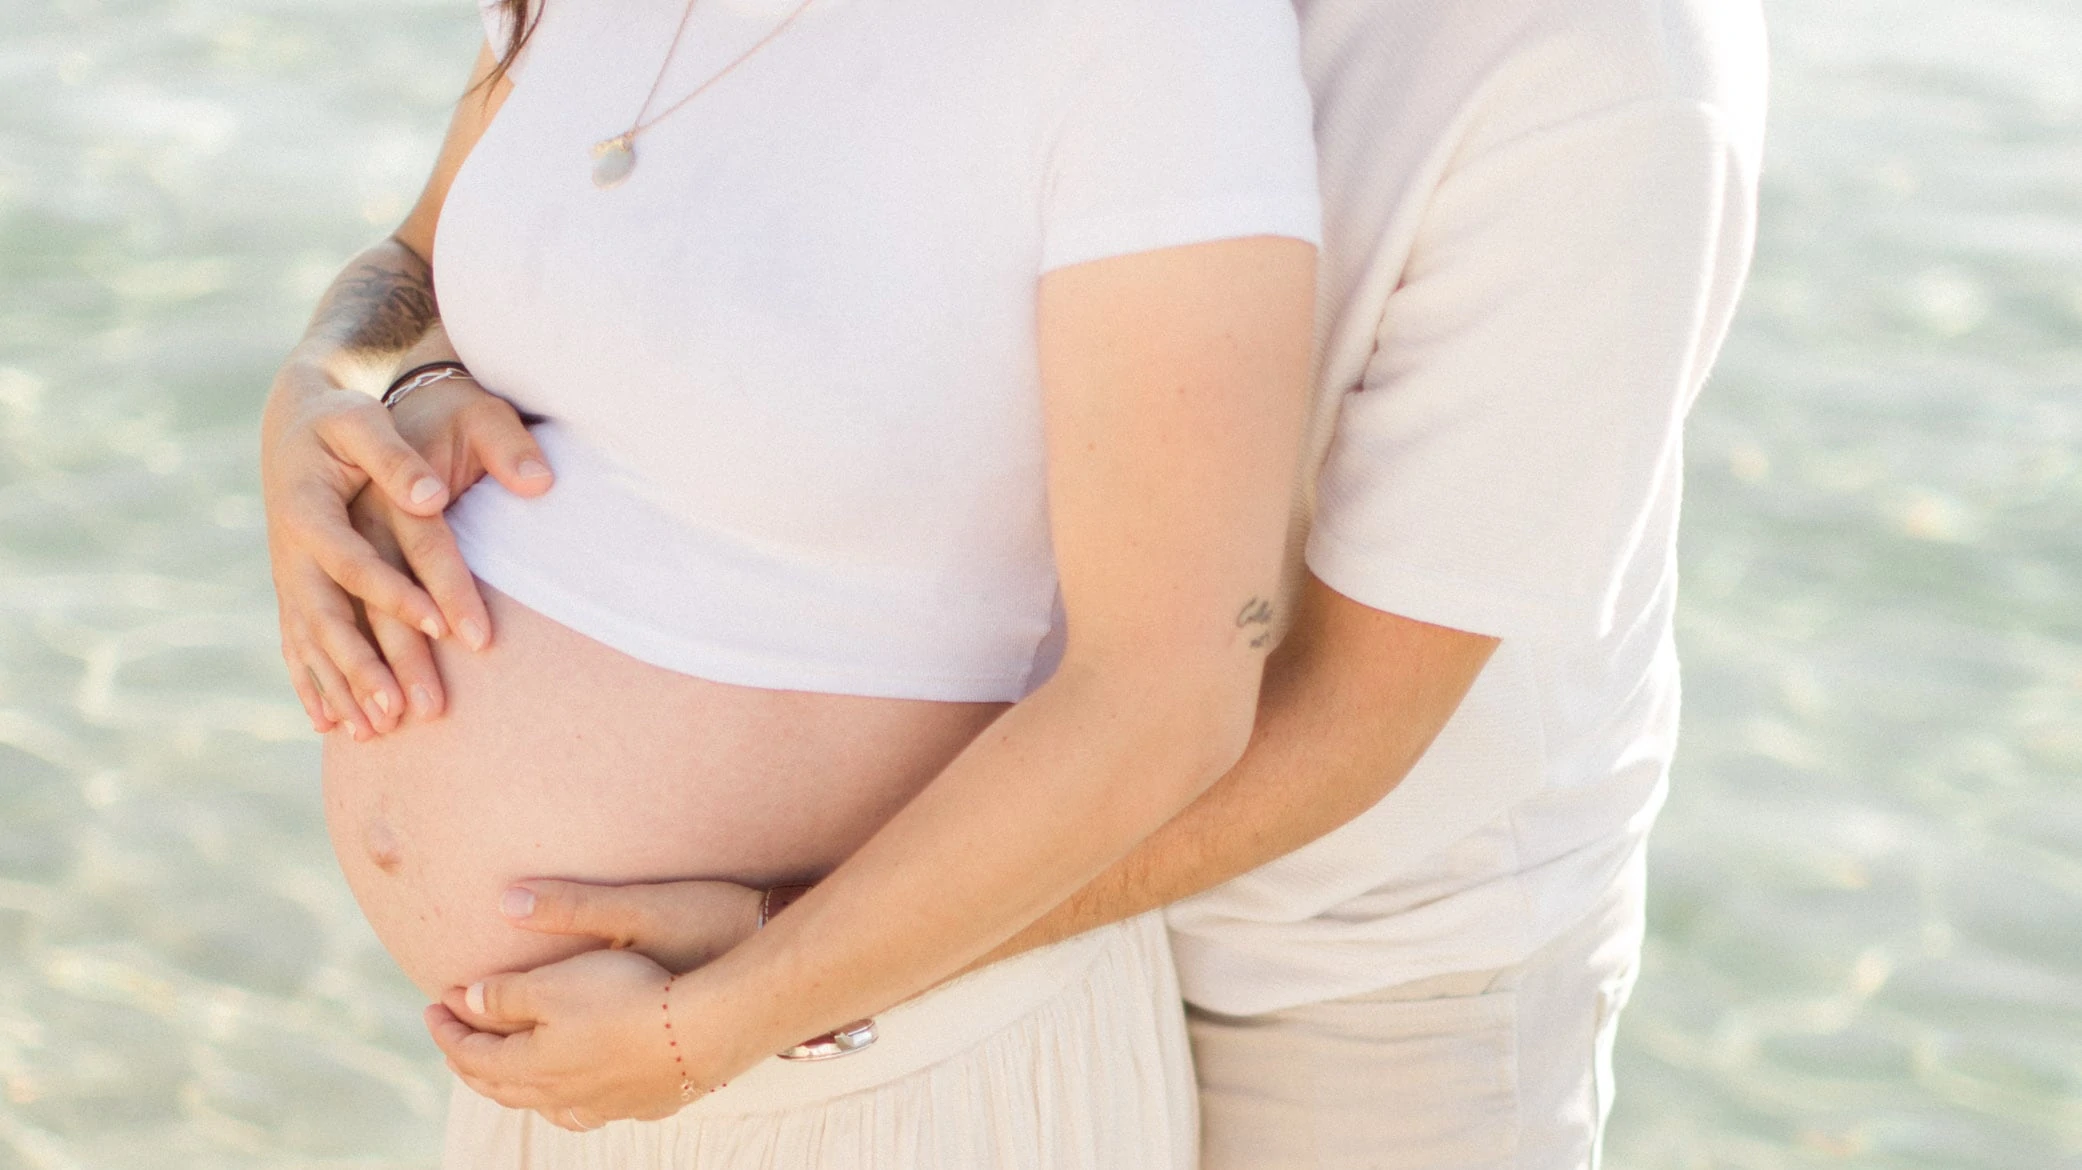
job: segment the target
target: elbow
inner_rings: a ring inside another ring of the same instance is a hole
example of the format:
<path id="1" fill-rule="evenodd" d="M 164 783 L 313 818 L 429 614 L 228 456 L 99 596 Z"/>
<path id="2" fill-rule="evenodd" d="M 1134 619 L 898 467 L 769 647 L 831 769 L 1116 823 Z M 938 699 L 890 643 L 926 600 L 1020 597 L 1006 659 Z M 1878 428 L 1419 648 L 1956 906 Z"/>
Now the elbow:
<path id="1" fill-rule="evenodd" d="M 1260 671 L 1238 669 L 1234 662 L 1186 662 L 1161 658 L 1162 668 L 1152 668 L 1151 659 L 1103 664 L 1066 660 L 1049 685 L 1078 695 L 1093 721 L 1089 725 L 1123 774 L 1135 778 L 1123 791 L 1161 822 L 1192 801 L 1233 768 L 1244 755 L 1253 737 L 1260 686 Z"/>
<path id="2" fill-rule="evenodd" d="M 1238 764 L 1249 747 L 1255 723 L 1258 687 L 1253 679 L 1250 685 L 1224 685 L 1207 692 L 1178 696 L 1168 718 L 1161 721 L 1165 753 L 1171 766 L 1165 770 L 1178 779 L 1173 795 L 1181 804 L 1193 800 Z"/>
<path id="3" fill-rule="evenodd" d="M 1208 714 L 1205 735 L 1206 748 L 1201 766 L 1204 777 L 1195 794 L 1209 786 L 1231 770 L 1242 760 L 1250 745 L 1255 727 L 1257 708 L 1257 686 L 1251 686 L 1248 697 L 1225 704 Z"/>

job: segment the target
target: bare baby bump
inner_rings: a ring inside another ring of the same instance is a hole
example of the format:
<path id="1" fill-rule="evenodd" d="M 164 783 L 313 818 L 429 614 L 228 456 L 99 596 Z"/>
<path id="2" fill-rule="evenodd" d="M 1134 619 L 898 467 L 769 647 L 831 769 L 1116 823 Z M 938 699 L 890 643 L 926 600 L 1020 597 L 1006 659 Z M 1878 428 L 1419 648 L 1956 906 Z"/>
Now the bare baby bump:
<path id="1" fill-rule="evenodd" d="M 757 884 L 819 876 L 852 853 L 1002 709 L 1002 705 L 922 702 L 758 689 L 716 683 L 651 666 L 591 640 L 485 587 L 496 631 L 494 646 L 478 654 L 443 643 L 435 652 L 448 692 L 448 714 L 359 745 L 340 732 L 328 737 L 323 755 L 325 804 L 331 839 L 348 882 L 375 931 L 411 979 L 431 995 L 496 971 L 529 968 L 589 948 L 586 942 L 530 933 L 507 924 L 498 911 L 500 893 L 515 879 L 544 876 L 616 883 L 713 876 Z"/>

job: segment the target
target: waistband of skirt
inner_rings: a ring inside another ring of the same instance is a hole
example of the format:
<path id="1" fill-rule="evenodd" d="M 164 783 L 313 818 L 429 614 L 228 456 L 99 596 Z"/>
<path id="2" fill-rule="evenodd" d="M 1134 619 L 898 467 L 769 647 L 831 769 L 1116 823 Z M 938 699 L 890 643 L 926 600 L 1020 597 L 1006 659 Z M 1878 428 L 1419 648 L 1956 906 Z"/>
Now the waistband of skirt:
<path id="1" fill-rule="evenodd" d="M 795 1109 L 886 1084 L 957 1055 L 1012 1024 L 1083 978 L 1108 948 L 1129 945 L 1140 920 L 1104 927 L 970 972 L 876 1016 L 877 1041 L 864 1049 L 822 1061 L 766 1060 L 680 1112 L 687 1118 L 732 1116 Z"/>

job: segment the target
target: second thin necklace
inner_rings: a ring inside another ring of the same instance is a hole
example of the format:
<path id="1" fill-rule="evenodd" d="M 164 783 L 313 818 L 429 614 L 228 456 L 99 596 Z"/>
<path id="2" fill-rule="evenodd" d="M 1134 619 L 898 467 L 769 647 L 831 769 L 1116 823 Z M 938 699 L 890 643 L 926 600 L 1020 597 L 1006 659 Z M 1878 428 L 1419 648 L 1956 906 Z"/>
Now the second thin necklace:
<path id="1" fill-rule="evenodd" d="M 629 128 L 620 134 L 600 141 L 592 147 L 592 182 L 601 189 L 612 188 L 626 179 L 635 166 L 634 142 L 637 136 L 694 100 L 782 34 L 814 0 L 801 0 L 771 31 L 686 95 L 654 116 L 648 112 L 689 22 L 696 0 L 688 0 L 664 59 L 638 113 Z"/>

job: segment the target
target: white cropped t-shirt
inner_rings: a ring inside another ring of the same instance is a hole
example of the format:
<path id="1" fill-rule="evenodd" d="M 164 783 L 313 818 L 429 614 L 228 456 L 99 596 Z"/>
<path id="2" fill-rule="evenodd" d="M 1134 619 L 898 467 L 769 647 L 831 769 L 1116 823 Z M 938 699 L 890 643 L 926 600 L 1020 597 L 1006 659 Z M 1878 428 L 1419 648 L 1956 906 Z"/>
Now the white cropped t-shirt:
<path id="1" fill-rule="evenodd" d="M 684 9 L 681 0 L 547 0 L 504 105 L 457 175 L 440 220 L 434 266 L 444 320 L 458 352 L 484 385 L 544 420 L 535 431 L 559 478 L 545 497 L 525 502 L 486 479 L 449 512 L 463 555 L 480 577 L 533 609 L 632 656 L 685 673 L 750 686 L 939 700 L 1015 700 L 1032 688 L 1055 607 L 1035 329 L 1036 279 L 1056 267 L 1173 245 L 1270 233 L 1316 241 L 1319 217 L 1308 99 L 1288 0 L 815 0 L 794 25 L 712 89 L 637 138 L 635 171 L 611 191 L 590 182 L 590 147 L 632 123 Z M 772 28 L 796 0 L 699 0 L 653 110 L 691 91 Z M 505 45 L 496 10 L 486 9 L 494 47 Z"/>

